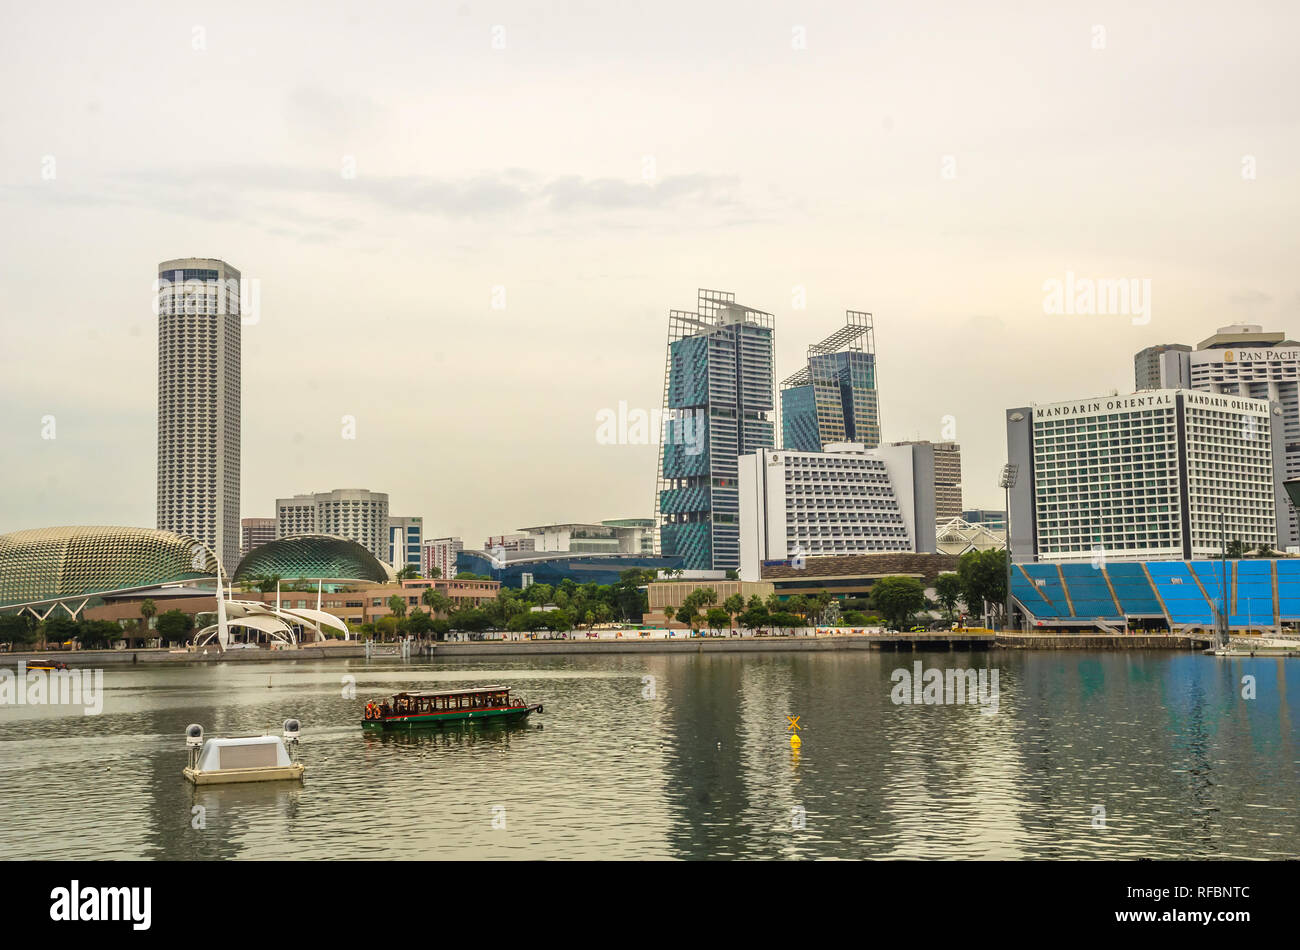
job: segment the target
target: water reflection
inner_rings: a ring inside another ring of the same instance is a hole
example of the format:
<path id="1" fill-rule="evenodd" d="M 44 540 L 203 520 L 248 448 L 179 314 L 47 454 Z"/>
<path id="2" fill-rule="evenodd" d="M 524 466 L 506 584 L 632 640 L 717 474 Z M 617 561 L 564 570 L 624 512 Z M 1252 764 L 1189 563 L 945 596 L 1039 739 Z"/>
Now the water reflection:
<path id="1" fill-rule="evenodd" d="M 1175 653 L 1065 653 L 882 654 L 830 653 L 460 659 L 379 664 L 324 662 L 107 671 L 104 714 L 88 718 L 51 708 L 0 709 L 0 857 L 229 859 L 234 858 L 929 858 L 1300 857 L 1294 713 L 1286 698 L 1300 665 L 1269 658 L 1223 659 Z M 356 697 L 500 681 L 547 710 L 520 723 L 490 722 L 386 733 L 360 729 L 361 698 L 347 699 L 339 684 L 348 675 L 356 677 Z M 289 715 L 302 719 L 305 782 L 194 787 L 183 779 L 185 724 L 200 721 L 210 736 L 276 732 Z M 1000 686 L 998 712 L 987 716 L 977 705 L 894 705 L 890 672 L 918 660 L 928 667 L 997 668 Z M 791 752 L 789 718 L 796 716 L 802 745 Z M 1242 695 L 1253 676 L 1254 699 Z"/>

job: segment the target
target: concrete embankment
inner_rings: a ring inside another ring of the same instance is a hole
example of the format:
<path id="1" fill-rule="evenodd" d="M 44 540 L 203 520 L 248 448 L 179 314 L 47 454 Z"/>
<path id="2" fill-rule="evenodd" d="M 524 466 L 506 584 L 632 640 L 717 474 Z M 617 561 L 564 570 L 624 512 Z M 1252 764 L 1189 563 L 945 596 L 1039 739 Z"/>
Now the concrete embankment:
<path id="1" fill-rule="evenodd" d="M 926 634 L 820 636 L 816 637 L 714 637 L 669 639 L 493 640 L 436 643 L 433 658 L 493 656 L 742 653 L 775 653 L 821 651 L 876 650 L 912 652 L 1005 649 L 1030 650 L 1082 649 L 1096 651 L 1143 649 L 1166 650 L 1203 650 L 1210 644 L 1207 637 L 1140 635 L 1059 635 L 952 631 Z M 73 667 L 184 663 L 188 664 L 292 661 L 365 658 L 365 644 L 336 642 L 328 646 L 307 646 L 294 650 L 235 650 L 222 654 L 159 649 L 58 651 L 0 654 L 0 666 L 15 667 L 19 661 L 56 659 Z M 397 660 L 392 643 L 378 647 L 386 654 L 374 657 L 379 661 Z M 413 659 L 421 652 L 416 646 Z"/>

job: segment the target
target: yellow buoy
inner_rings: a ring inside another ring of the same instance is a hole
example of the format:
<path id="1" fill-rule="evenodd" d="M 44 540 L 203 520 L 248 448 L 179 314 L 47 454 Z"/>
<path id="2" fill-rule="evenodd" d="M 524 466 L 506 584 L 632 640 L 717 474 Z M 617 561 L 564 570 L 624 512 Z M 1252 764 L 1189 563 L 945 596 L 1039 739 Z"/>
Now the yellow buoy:
<path id="1" fill-rule="evenodd" d="M 790 737 L 790 745 L 793 750 L 797 751 L 801 745 L 801 740 L 797 734 L 792 734 Z"/>

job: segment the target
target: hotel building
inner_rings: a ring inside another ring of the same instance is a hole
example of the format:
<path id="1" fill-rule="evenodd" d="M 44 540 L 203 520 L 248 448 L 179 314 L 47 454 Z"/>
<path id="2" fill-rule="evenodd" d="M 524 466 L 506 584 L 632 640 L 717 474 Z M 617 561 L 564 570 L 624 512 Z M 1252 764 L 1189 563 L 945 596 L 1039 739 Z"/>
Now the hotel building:
<path id="1" fill-rule="evenodd" d="M 1235 325 L 1221 328 L 1213 335 L 1197 344 L 1197 348 L 1171 346 L 1161 357 L 1156 373 L 1147 373 L 1157 388 L 1183 387 L 1201 391 L 1252 397 L 1278 403 L 1281 408 L 1280 426 L 1283 431 L 1283 468 L 1286 478 L 1300 477 L 1300 342 L 1288 340 L 1284 331 L 1267 331 L 1257 325 Z M 1281 549 L 1300 554 L 1300 518 L 1289 504 L 1280 508 Z M 1144 356 L 1150 351 L 1144 350 L 1135 357 L 1136 372 L 1141 379 Z"/>
<path id="2" fill-rule="evenodd" d="M 158 362 L 156 527 L 199 540 L 216 553 L 226 573 L 233 571 L 238 563 L 240 544 L 241 357 L 240 272 L 219 259 L 177 259 L 162 262 L 157 269 Z"/>
<path id="3" fill-rule="evenodd" d="M 739 459 L 741 550 L 741 578 L 759 581 L 764 563 L 798 558 L 882 552 L 936 552 L 936 534 L 933 447 L 926 443 L 869 449 L 855 444 L 831 444 L 824 453 L 766 449 Z"/>
<path id="4" fill-rule="evenodd" d="M 313 534 L 321 534 L 346 538 L 362 545 L 381 561 L 390 563 L 388 494 L 360 489 L 342 489 L 329 492 L 298 495 L 276 500 L 276 538 Z"/>
<path id="5" fill-rule="evenodd" d="M 1018 465 L 1018 478 L 1011 492 L 1010 518 L 1013 556 L 1018 561 L 1141 558 L 1191 559 L 1220 556 L 1225 541 L 1242 541 L 1249 549 L 1280 544 L 1276 513 L 1284 507 L 1281 408 L 1277 403 L 1184 390 L 1152 390 L 1133 394 L 1009 409 L 1006 414 L 1009 462 Z"/>

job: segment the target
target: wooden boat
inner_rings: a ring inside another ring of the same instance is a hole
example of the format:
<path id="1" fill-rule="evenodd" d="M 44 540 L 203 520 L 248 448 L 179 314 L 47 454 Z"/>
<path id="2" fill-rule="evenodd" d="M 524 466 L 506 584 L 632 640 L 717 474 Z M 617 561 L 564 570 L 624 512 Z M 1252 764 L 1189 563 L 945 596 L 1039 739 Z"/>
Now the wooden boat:
<path id="1" fill-rule="evenodd" d="M 422 692 L 399 692 L 389 699 L 367 701 L 362 724 L 365 728 L 386 730 L 428 726 L 439 726 L 450 722 L 479 721 L 513 722 L 523 720 L 534 711 L 542 713 L 542 704 L 529 704 L 519 699 L 510 697 L 510 687 L 494 685 L 457 690 Z"/>

